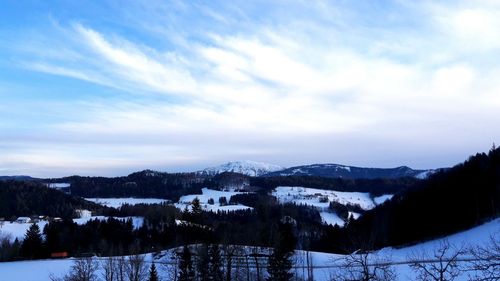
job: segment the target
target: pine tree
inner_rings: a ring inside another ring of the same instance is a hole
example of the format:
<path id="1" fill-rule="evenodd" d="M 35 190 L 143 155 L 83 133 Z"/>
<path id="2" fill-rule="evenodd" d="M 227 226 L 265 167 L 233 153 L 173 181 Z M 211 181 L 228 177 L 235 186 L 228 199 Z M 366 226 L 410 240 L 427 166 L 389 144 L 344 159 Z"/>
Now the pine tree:
<path id="1" fill-rule="evenodd" d="M 272 281 L 288 281 L 292 279 L 293 275 L 290 271 L 292 264 L 291 258 L 295 245 L 295 238 L 292 231 L 293 224 L 289 223 L 280 223 L 279 228 L 278 239 L 272 253 L 269 258 L 268 263 L 268 272 L 269 276 L 267 280 Z"/>
<path id="2" fill-rule="evenodd" d="M 209 249 L 209 267 L 208 272 L 209 280 L 216 281 L 222 281 L 223 279 L 223 273 L 221 269 L 222 265 L 220 248 L 219 245 L 211 245 Z"/>
<path id="3" fill-rule="evenodd" d="M 21 247 L 21 253 L 23 257 L 31 259 L 35 259 L 43 257 L 43 242 L 42 237 L 39 226 L 34 223 L 30 227 L 27 231 Z"/>
<path id="4" fill-rule="evenodd" d="M 196 197 L 197 198 L 193 199 L 191 207 L 191 213 L 193 222 L 197 223 L 201 223 L 202 209 L 200 202 L 200 200 Z"/>
<path id="5" fill-rule="evenodd" d="M 196 264 L 196 268 L 197 280 L 202 281 L 206 281 L 210 280 L 209 277 L 209 264 L 208 247 L 206 244 L 202 244 L 201 246 L 197 248 Z"/>
<path id="6" fill-rule="evenodd" d="M 156 268 L 155 263 L 153 262 L 150 268 L 149 275 L 149 281 L 157 281 L 159 280 Z"/>
<path id="7" fill-rule="evenodd" d="M 180 255 L 179 270 L 179 281 L 190 281 L 194 280 L 194 274 L 192 260 L 192 256 L 190 251 L 188 247 L 184 245 L 183 250 L 184 251 L 178 255 Z"/>
<path id="8" fill-rule="evenodd" d="M 201 203 L 200 205 L 200 201 L 197 196 L 194 200 L 193 198 L 192 204 L 192 208 L 191 212 L 194 214 L 201 214 L 202 212 Z"/>

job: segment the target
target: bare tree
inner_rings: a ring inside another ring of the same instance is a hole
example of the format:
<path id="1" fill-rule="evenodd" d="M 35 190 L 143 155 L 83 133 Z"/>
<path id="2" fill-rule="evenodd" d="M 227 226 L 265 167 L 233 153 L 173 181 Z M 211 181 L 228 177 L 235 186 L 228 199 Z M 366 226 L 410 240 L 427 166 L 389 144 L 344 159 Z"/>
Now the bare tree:
<path id="1" fill-rule="evenodd" d="M 433 253 L 429 254 L 425 251 L 414 253 L 407 258 L 411 262 L 410 266 L 417 275 L 415 280 L 428 281 L 451 281 L 456 279 L 462 271 L 458 262 L 458 258 L 465 253 L 463 247 L 457 248 L 450 245 L 448 241 L 446 239 L 440 243 L 439 247 L 435 249 Z"/>
<path id="2" fill-rule="evenodd" d="M 146 275 L 147 271 L 147 269 L 144 262 L 144 256 L 139 254 L 135 254 L 137 255 L 132 255 L 128 257 L 126 267 L 127 276 L 129 281 L 140 281 L 144 279 Z"/>
<path id="3" fill-rule="evenodd" d="M 176 281 L 178 280 L 178 275 L 179 259 L 179 255 L 174 251 L 170 253 L 170 258 L 171 262 L 167 262 L 162 264 L 163 272 L 165 272 L 169 276 L 169 280 Z"/>
<path id="4" fill-rule="evenodd" d="M 386 281 L 395 280 L 396 274 L 389 259 L 379 257 L 366 251 L 362 252 L 358 250 L 338 260 L 341 269 L 333 273 L 331 277 L 334 280 L 351 281 L 349 280 L 364 281 Z"/>
<path id="5" fill-rule="evenodd" d="M 306 280 L 309 281 L 313 281 L 314 279 L 313 263 L 311 254 L 309 250 L 307 250 L 306 252 L 305 250 L 305 255 L 307 272 L 307 276 Z"/>
<path id="6" fill-rule="evenodd" d="M 127 273 L 127 261 L 125 257 L 124 256 L 120 256 L 116 258 L 115 257 L 114 268 L 114 274 L 116 279 L 114 280 L 119 281 L 126 281 Z"/>
<path id="7" fill-rule="evenodd" d="M 109 257 L 105 259 L 104 259 L 101 264 L 102 270 L 102 277 L 103 277 L 105 281 L 114 281 L 116 280 L 115 275 L 115 260 L 113 257 Z"/>
<path id="8" fill-rule="evenodd" d="M 52 276 L 50 277 L 52 281 L 97 281 L 98 279 L 97 275 L 97 271 L 99 267 L 99 263 L 91 257 L 86 257 L 84 258 L 76 259 L 73 264 L 69 273 L 61 279 L 62 278 L 55 278 Z"/>
<path id="9" fill-rule="evenodd" d="M 500 231 L 490 237 L 489 243 L 485 246 L 480 247 L 480 246 L 469 249 L 471 255 L 473 259 L 469 264 L 467 270 L 473 273 L 469 276 L 469 280 L 474 281 L 496 281 L 500 280 Z"/>

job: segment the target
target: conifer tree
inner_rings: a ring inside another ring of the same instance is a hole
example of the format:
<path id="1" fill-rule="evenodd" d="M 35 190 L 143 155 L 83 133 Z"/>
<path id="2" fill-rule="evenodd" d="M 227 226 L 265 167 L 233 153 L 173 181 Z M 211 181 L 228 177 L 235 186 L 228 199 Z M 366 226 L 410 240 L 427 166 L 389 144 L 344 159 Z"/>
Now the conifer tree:
<path id="1" fill-rule="evenodd" d="M 182 253 L 178 254 L 180 255 L 179 268 L 179 281 L 190 281 L 194 280 L 194 273 L 192 261 L 192 256 L 190 251 L 188 247 L 184 245 Z"/>
<path id="2" fill-rule="evenodd" d="M 157 281 L 159 280 L 156 268 L 155 263 L 153 262 L 150 268 L 149 275 L 149 281 Z"/>
<path id="3" fill-rule="evenodd" d="M 197 223 L 201 222 L 202 208 L 200 202 L 200 201 L 197 197 L 192 201 L 191 210 L 192 220 Z"/>
<path id="4" fill-rule="evenodd" d="M 42 237 L 39 226 L 37 224 L 33 223 L 27 231 L 21 247 L 21 254 L 25 257 L 31 259 L 35 259 L 43 257 L 43 247 L 42 243 L 43 243 Z"/>
<path id="5" fill-rule="evenodd" d="M 290 271 L 292 264 L 291 258 L 292 256 L 295 244 L 295 238 L 292 231 L 293 224 L 289 223 L 280 223 L 279 228 L 278 239 L 272 253 L 269 257 L 268 264 L 268 272 L 269 276 L 267 280 L 270 281 L 288 281 L 292 279 L 293 275 Z"/>
<path id="6" fill-rule="evenodd" d="M 196 270 L 197 280 L 202 281 L 206 281 L 210 280 L 209 277 L 209 264 L 208 247 L 206 244 L 202 244 L 201 246 L 197 248 L 196 265 Z"/>
<path id="7" fill-rule="evenodd" d="M 209 280 L 216 281 L 222 281 L 223 279 L 223 273 L 221 269 L 222 265 L 221 257 L 221 253 L 219 245 L 211 245 L 209 249 L 208 256 L 209 254 L 209 267 L 208 272 Z"/>

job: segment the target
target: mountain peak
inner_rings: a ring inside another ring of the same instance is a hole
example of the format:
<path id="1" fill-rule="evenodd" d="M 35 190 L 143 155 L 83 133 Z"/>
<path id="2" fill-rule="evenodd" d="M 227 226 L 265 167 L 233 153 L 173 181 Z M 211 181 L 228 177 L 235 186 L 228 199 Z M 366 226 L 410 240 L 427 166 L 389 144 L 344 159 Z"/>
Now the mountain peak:
<path id="1" fill-rule="evenodd" d="M 199 174 L 214 175 L 219 174 L 225 172 L 232 172 L 244 174 L 250 176 L 258 176 L 266 174 L 272 172 L 279 171 L 285 168 L 277 165 L 266 163 L 247 160 L 243 160 L 241 161 L 232 161 L 222 164 L 218 166 L 207 168 L 197 173 L 201 173 Z"/>

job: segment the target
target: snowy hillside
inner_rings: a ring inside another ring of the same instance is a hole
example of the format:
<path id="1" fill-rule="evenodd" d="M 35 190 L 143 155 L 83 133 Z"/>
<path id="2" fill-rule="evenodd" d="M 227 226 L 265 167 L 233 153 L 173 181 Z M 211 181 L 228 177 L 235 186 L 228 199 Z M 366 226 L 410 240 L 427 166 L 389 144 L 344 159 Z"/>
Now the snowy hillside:
<path id="1" fill-rule="evenodd" d="M 130 205 L 145 204 L 158 204 L 167 203 L 170 201 L 168 200 L 156 198 L 83 198 L 88 201 L 89 201 L 105 206 L 113 208 L 119 208 L 124 205 L 126 204 Z"/>
<path id="2" fill-rule="evenodd" d="M 407 259 L 407 257 L 416 251 L 426 251 L 431 252 L 439 247 L 442 241 L 446 240 L 450 245 L 470 247 L 473 246 L 484 246 L 489 240 L 491 235 L 500 233 L 500 218 L 489 222 L 469 230 L 454 234 L 447 237 L 404 248 L 398 249 L 388 248 L 372 253 L 370 259 L 375 258 L 382 258 L 392 263 L 397 276 L 395 281 L 416 280 L 416 273 L 410 269 Z M 0 263 L 0 270 L 3 280 L 50 281 L 50 276 L 60 277 L 67 273 L 73 263 L 73 259 L 62 259 L 58 260 L 47 260 L 4 262 Z M 319 281 L 324 281 L 331 280 L 332 273 L 339 270 L 339 264 L 344 256 L 335 254 L 316 252 L 309 252 L 310 257 L 310 261 L 314 268 L 314 280 Z M 161 255 L 154 256 L 150 254 L 145 255 L 146 266 L 149 266 L 153 260 L 158 264 L 165 265 L 159 268 L 159 274 L 162 280 L 173 280 L 172 270 L 176 265 L 171 263 L 173 250 L 161 252 Z M 292 270 L 295 276 L 301 277 L 306 277 L 306 252 L 302 251 L 295 251 L 295 264 Z M 468 280 L 468 272 L 461 272 L 456 281 Z M 243 247 L 242 250 L 250 253 L 257 248 L 249 247 Z M 95 260 L 103 262 L 104 258 L 95 257 Z M 266 248 L 260 248 L 260 252 L 267 252 Z M 99 268 L 98 274 L 102 274 L 102 268 Z M 262 267 L 267 266 L 262 263 Z"/>
<path id="3" fill-rule="evenodd" d="M 203 170 L 198 172 L 199 174 L 210 175 L 214 175 L 219 174 L 225 172 L 232 172 L 244 174 L 250 176 L 260 176 L 272 172 L 279 171 L 285 168 L 277 165 L 259 162 L 244 160 L 246 161 L 234 161 L 230 162 L 214 167 L 207 168 Z"/>
<path id="4" fill-rule="evenodd" d="M 272 195 L 276 197 L 280 203 L 294 203 L 298 205 L 305 205 L 317 208 L 320 212 L 321 217 L 324 223 L 327 224 L 343 226 L 345 222 L 336 213 L 329 209 L 330 202 L 336 202 L 345 205 L 356 205 L 365 210 L 369 210 L 382 203 L 392 198 L 393 195 L 388 194 L 373 198 L 369 193 L 355 192 L 344 192 L 312 188 L 280 186 L 273 190 Z M 360 214 L 354 212 L 350 212 L 349 216 L 352 215 L 355 219 L 359 217 Z"/>
<path id="5" fill-rule="evenodd" d="M 10 222 L 0 222 L 0 238 L 4 237 L 8 237 L 12 242 L 16 239 L 23 240 L 27 231 L 32 224 L 33 223 L 26 223 Z M 80 225 L 83 225 L 92 220 L 99 220 L 101 221 L 106 220 L 111 217 L 101 216 L 90 216 L 92 217 L 78 218 L 73 219 L 74 222 Z M 112 217 L 118 219 L 124 221 L 131 218 L 135 229 L 140 228 L 143 224 L 144 219 L 141 217 Z M 49 221 L 43 220 L 36 223 L 42 231 Z"/>
<path id="6" fill-rule="evenodd" d="M 320 208 L 328 208 L 330 202 L 337 202 L 344 205 L 350 204 L 353 205 L 359 205 L 362 209 L 367 210 L 371 209 L 389 199 L 392 198 L 392 195 L 384 195 L 372 199 L 369 193 L 355 192 L 344 192 L 312 188 L 298 187 L 290 187 L 280 186 L 275 189 L 272 194 L 274 196 L 282 203 L 289 202 L 317 207 Z M 320 202 L 322 198 L 324 202 Z"/>
<path id="7" fill-rule="evenodd" d="M 180 198 L 178 203 L 174 204 L 178 209 L 183 210 L 187 208 L 190 209 L 192 201 L 196 198 L 198 198 L 200 202 L 201 207 L 206 211 L 216 212 L 219 211 L 227 211 L 225 212 L 251 209 L 253 208 L 239 204 L 233 205 L 221 204 L 220 198 L 225 198 L 226 202 L 230 201 L 231 196 L 239 194 L 243 194 L 247 192 L 225 191 L 221 191 L 205 188 L 202 189 L 202 194 L 198 194 L 186 195 Z M 211 204 L 210 201 L 214 201 Z"/>

